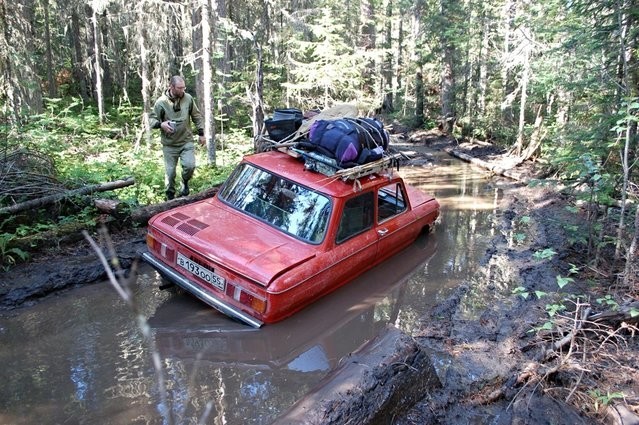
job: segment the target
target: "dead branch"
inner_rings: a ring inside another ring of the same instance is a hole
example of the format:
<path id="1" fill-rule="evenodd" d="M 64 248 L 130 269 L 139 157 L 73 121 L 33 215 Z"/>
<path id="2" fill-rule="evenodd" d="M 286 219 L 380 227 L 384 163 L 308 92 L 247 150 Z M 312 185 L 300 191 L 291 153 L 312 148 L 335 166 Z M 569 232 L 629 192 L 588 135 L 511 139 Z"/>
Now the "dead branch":
<path id="1" fill-rule="evenodd" d="M 140 331 L 149 345 L 156 375 L 157 384 L 159 390 L 161 403 L 168 406 L 168 394 L 166 388 L 166 382 L 159 353 L 154 340 L 151 336 L 151 333 L 146 316 L 140 312 L 137 303 L 130 288 L 137 278 L 137 262 L 135 262 L 132 268 L 130 277 L 128 279 L 123 277 L 118 263 L 114 263 L 115 271 L 113 269 L 102 249 L 90 235 L 85 230 L 82 233 L 84 237 L 89 243 L 100 260 L 107 274 L 109 282 L 114 288 L 119 296 L 122 298 L 135 314 Z M 107 231 L 104 227 L 100 232 L 107 246 L 111 258 L 117 258 L 112 241 Z M 171 419 L 170 423 L 174 423 Z"/>
<path id="2" fill-rule="evenodd" d="M 617 328 L 621 326 L 625 323 L 628 324 L 639 324 L 639 316 L 638 316 L 632 312 L 639 311 L 639 301 L 636 301 L 621 305 L 615 310 L 609 310 L 593 315 L 591 319 L 595 322 L 605 324 Z"/>
<path id="3" fill-rule="evenodd" d="M 573 329 L 565 336 L 561 340 L 557 341 L 553 344 L 551 349 L 554 351 L 558 351 L 559 350 L 574 340 L 577 334 L 582 328 L 584 324 L 587 320 L 590 314 L 591 308 L 587 307 L 583 312 L 580 319 L 574 321 Z"/>

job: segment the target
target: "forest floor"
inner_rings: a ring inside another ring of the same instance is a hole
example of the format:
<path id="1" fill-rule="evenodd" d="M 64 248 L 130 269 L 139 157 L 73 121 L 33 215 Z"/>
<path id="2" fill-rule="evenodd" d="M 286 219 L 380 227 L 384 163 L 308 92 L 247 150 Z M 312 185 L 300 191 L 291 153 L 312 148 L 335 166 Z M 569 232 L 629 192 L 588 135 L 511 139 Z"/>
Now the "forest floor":
<path id="1" fill-rule="evenodd" d="M 604 271 L 588 268 L 579 246 L 572 243 L 570 229 L 580 219 L 565 208 L 574 205 L 570 197 L 549 186 L 530 187 L 525 181 L 541 172 L 537 164 L 528 162 L 517 167 L 511 176 L 521 180 L 495 176 L 505 190 L 500 202 L 499 231 L 493 238 L 474 277 L 460 286 L 427 317 L 421 318 L 410 338 L 411 343 L 428 355 L 437 373 L 437 384 L 424 391 L 395 395 L 393 406 L 386 406 L 394 425 L 473 423 L 518 424 L 639 423 L 639 341 L 635 333 L 637 321 L 623 305 L 623 301 L 638 301 L 638 282 L 631 288 L 623 288 Z M 23 308 L 73 287 L 106 278 L 103 267 L 86 241 L 77 240 L 72 244 L 64 244 L 35 256 L 30 262 L 0 274 L 0 310 Z M 413 165 L 428 158 L 426 149 L 439 149 L 471 156 L 491 164 L 508 162 L 506 153 L 487 145 L 459 144 L 434 132 L 418 132 L 411 135 L 402 148 L 413 152 Z M 111 237 L 122 269 L 128 269 L 144 244 L 145 228 L 131 228 L 111 233 Z M 522 230 L 521 217 L 528 217 L 525 227 L 527 238 L 513 242 L 513 236 Z M 562 287 L 558 287 L 558 276 L 574 279 Z M 351 423 L 347 414 L 329 423 Z M 539 253 L 550 249 L 557 254 L 539 259 Z M 397 375 L 396 364 L 388 366 L 387 376 Z"/>

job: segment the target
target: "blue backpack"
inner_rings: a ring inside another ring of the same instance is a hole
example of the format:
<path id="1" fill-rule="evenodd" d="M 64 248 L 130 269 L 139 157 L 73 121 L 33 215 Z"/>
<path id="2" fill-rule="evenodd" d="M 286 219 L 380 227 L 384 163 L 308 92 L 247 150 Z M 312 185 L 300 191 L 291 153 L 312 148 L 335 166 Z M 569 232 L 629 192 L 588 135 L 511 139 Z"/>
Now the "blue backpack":
<path id="1" fill-rule="evenodd" d="M 380 159 L 388 148 L 389 140 L 388 133 L 384 130 L 383 125 L 380 121 L 373 118 L 342 118 L 333 120 L 319 120 L 313 123 L 309 132 L 310 148 L 324 155 L 335 159 L 340 167 L 349 167 Z"/>
<path id="2" fill-rule="evenodd" d="M 362 149 L 359 135 L 357 127 L 353 123 L 346 119 L 338 119 L 336 120 L 318 120 L 313 123 L 309 132 L 309 140 L 312 147 L 321 154 L 335 159 L 340 167 L 348 166 L 355 163 L 360 154 Z"/>

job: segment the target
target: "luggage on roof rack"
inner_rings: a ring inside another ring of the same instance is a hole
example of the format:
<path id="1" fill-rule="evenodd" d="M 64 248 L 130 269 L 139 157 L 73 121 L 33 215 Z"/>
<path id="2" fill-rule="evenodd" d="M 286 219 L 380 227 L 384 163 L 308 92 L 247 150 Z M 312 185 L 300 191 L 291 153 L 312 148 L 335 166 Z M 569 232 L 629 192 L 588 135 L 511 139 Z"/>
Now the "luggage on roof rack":
<path id="1" fill-rule="evenodd" d="M 381 159 L 389 144 L 389 136 L 380 120 L 372 118 L 351 118 L 346 117 L 337 119 L 317 120 L 311 124 L 308 136 L 308 141 L 303 143 L 303 147 L 309 150 L 315 150 L 324 155 L 335 159 L 339 166 L 350 167 Z"/>
<path id="2" fill-rule="evenodd" d="M 398 168 L 400 159 L 404 156 L 400 153 L 386 154 L 380 159 L 363 164 L 345 168 L 340 166 L 335 159 L 326 156 L 313 151 L 308 151 L 296 148 L 290 148 L 285 151 L 299 158 L 303 159 L 305 169 L 311 171 L 318 172 L 327 176 L 334 176 L 344 180 L 353 180 L 373 174 L 380 174 L 391 168 Z"/>

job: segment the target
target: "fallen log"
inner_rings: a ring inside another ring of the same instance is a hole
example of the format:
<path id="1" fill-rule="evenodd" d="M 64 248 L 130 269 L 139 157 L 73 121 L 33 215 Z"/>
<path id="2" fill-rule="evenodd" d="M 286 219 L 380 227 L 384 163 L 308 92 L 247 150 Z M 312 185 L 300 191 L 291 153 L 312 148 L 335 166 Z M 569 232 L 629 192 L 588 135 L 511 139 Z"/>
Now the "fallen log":
<path id="1" fill-rule="evenodd" d="M 149 219 L 156 214 L 173 208 L 191 203 L 212 197 L 217 193 L 219 187 L 214 187 L 190 196 L 176 198 L 172 200 L 139 208 L 132 212 L 130 217 L 132 222 L 139 225 L 146 225 Z"/>
<path id="2" fill-rule="evenodd" d="M 32 254 L 43 249 L 57 247 L 63 244 L 70 243 L 74 244 L 83 239 L 81 231 L 87 230 L 87 223 L 73 223 L 60 224 L 49 230 L 24 237 L 13 239 L 11 242 L 11 246 Z M 154 204 L 139 208 L 129 213 L 125 209 L 121 213 L 117 210 L 110 213 L 104 212 L 113 217 L 113 221 L 108 223 L 108 228 L 119 229 L 126 228 L 132 223 L 139 226 L 146 226 L 149 218 L 158 213 L 179 206 L 194 202 L 214 196 L 218 190 L 218 187 L 214 187 L 201 192 L 197 193 L 190 196 L 180 197 L 173 200 L 157 204 Z"/>
<path id="3" fill-rule="evenodd" d="M 125 187 L 135 184 L 135 180 L 132 176 L 126 179 L 94 185 L 84 187 L 31 200 L 20 203 L 7 207 L 0 208 L 0 215 L 5 215 L 12 214 L 37 208 L 43 207 L 70 197 L 76 196 L 87 195 L 92 193 L 108 191 Z"/>
<path id="4" fill-rule="evenodd" d="M 521 158 L 513 157 L 510 161 L 495 163 L 491 163 L 478 158 L 455 149 L 448 149 L 447 152 L 451 155 L 455 157 L 488 170 L 498 175 L 510 178 L 517 181 L 523 182 L 527 179 L 514 169 L 519 165 L 525 161 Z"/>

